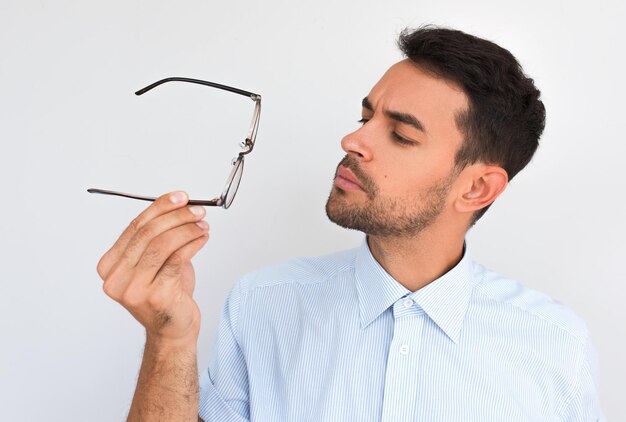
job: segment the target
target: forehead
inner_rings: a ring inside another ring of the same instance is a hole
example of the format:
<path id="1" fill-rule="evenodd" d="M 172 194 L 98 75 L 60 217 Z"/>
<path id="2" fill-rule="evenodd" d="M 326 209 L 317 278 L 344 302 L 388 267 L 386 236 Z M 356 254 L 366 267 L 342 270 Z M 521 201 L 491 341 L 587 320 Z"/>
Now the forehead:
<path id="1" fill-rule="evenodd" d="M 449 136 L 456 128 L 455 115 L 467 110 L 469 102 L 466 95 L 461 88 L 452 82 L 436 76 L 417 66 L 407 59 L 399 62 L 390 67 L 368 94 L 368 98 L 375 111 L 389 110 L 412 114 L 423 123 L 428 134 L 435 137 L 442 136 Z"/>

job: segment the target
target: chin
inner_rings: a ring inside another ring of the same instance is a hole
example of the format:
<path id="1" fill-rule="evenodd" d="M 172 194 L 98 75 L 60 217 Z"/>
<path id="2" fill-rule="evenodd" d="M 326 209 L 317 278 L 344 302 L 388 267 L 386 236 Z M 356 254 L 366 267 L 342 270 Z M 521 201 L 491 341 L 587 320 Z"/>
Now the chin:
<path id="1" fill-rule="evenodd" d="M 363 224 L 365 220 L 369 219 L 366 206 L 355 204 L 348 200 L 346 191 L 342 190 L 338 188 L 334 188 L 330 194 L 325 208 L 327 216 L 330 221 L 344 228 L 362 231 L 367 229 L 367 224 Z"/>

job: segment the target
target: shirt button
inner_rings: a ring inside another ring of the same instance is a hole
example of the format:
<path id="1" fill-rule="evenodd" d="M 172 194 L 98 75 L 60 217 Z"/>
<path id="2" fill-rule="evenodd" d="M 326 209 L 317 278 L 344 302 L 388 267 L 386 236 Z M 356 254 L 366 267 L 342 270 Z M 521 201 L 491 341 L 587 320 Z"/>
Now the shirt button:
<path id="1" fill-rule="evenodd" d="M 399 350 L 400 354 L 404 355 L 408 355 L 409 351 L 409 346 L 405 344 L 404 344 L 400 346 Z"/>
<path id="2" fill-rule="evenodd" d="M 403 303 L 405 308 L 411 308 L 409 307 L 413 306 L 414 302 L 412 299 L 408 298 Z"/>

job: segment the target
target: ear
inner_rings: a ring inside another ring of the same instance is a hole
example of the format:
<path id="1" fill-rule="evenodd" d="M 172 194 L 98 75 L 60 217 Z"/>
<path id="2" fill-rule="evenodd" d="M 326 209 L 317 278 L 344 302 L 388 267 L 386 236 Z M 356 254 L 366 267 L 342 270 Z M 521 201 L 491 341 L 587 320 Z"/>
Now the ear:
<path id="1" fill-rule="evenodd" d="M 455 209 L 460 212 L 475 212 L 491 204 L 505 189 L 508 183 L 508 175 L 504 169 L 498 166 L 480 164 L 473 169 L 468 175 L 466 186 L 464 190 L 455 202 Z"/>

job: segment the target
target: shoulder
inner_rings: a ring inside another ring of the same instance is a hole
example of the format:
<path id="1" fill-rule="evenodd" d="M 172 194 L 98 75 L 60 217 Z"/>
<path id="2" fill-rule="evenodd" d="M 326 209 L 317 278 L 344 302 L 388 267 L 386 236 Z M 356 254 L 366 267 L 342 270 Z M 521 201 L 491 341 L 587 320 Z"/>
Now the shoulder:
<path id="1" fill-rule="evenodd" d="M 353 270 L 356 254 L 358 248 L 354 248 L 317 257 L 302 257 L 296 258 L 277 264 L 261 268 L 257 270 L 247 274 L 239 281 L 238 286 L 244 294 L 253 290 L 284 285 L 289 285 L 318 284 L 336 276 L 342 272 Z"/>
<path id="2" fill-rule="evenodd" d="M 584 321 L 570 308 L 546 294 L 536 290 L 525 287 L 521 282 L 504 276 L 486 268 L 480 264 L 474 262 L 474 274 L 476 282 L 475 289 L 476 294 L 484 300 L 490 302 L 491 306 L 500 308 L 503 312 L 515 313 L 520 315 L 536 329 L 542 327 L 557 331 L 569 338 L 579 345 L 586 344 L 588 337 L 588 329 Z"/>

